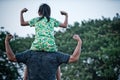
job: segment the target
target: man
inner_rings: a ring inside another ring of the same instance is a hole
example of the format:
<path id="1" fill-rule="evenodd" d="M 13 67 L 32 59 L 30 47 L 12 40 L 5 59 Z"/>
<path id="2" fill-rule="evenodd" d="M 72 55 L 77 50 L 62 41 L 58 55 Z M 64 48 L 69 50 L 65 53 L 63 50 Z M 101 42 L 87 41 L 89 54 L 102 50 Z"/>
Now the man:
<path id="1" fill-rule="evenodd" d="M 5 43 L 6 53 L 9 60 L 15 62 L 22 63 L 26 64 L 28 69 L 27 80 L 53 80 L 57 79 L 55 77 L 57 70 L 58 66 L 59 66 L 63 63 L 69 63 L 76 62 L 79 58 L 81 52 L 81 48 L 82 42 L 79 36 L 78 35 L 74 35 L 73 38 L 77 41 L 77 45 L 72 55 L 64 54 L 60 52 L 53 52 L 55 53 L 51 52 L 52 53 L 48 52 L 44 52 L 38 51 L 27 50 L 23 52 L 19 53 L 15 55 L 14 54 L 9 44 L 10 40 L 13 38 L 12 35 L 8 34 L 10 35 L 7 35 L 5 39 Z"/>

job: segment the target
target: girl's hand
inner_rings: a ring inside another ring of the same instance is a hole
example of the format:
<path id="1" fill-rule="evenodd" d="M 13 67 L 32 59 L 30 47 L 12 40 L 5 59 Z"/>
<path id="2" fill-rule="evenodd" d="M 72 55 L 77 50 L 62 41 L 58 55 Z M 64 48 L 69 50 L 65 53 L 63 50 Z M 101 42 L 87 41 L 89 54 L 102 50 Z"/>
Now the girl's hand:
<path id="1" fill-rule="evenodd" d="M 25 8 L 21 10 L 21 13 L 27 12 L 28 10 L 29 9 Z"/>
<path id="2" fill-rule="evenodd" d="M 61 15 L 66 15 L 67 16 L 68 15 L 67 12 L 63 11 L 60 11 Z"/>
<path id="3" fill-rule="evenodd" d="M 78 42 L 82 43 L 82 41 L 79 36 L 80 35 L 75 34 L 74 36 L 73 34 L 73 39 L 77 40 Z"/>

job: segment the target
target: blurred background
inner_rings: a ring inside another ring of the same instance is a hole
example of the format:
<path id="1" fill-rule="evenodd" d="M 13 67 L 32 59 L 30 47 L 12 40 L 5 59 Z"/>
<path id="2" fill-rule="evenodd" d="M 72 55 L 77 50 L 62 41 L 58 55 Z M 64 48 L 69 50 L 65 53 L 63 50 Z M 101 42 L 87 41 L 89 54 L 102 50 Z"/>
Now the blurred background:
<path id="1" fill-rule="evenodd" d="M 22 80 L 23 76 L 24 64 L 12 63 L 7 59 L 5 52 L 5 47 L 4 42 L 5 36 L 7 33 L 11 33 L 14 37 L 14 38 L 11 42 L 12 50 L 16 53 L 23 51 L 30 48 L 31 44 L 34 39 L 34 27 L 32 27 L 32 28 L 28 26 L 24 27 L 20 26 L 20 13 L 21 9 L 26 8 L 28 8 L 28 12 L 24 13 L 25 20 L 29 21 L 31 19 L 38 16 L 37 12 L 39 7 L 41 3 L 47 3 L 51 8 L 51 17 L 55 18 L 61 22 L 63 22 L 64 18 L 60 13 L 61 10 L 68 12 L 69 17 L 68 22 L 69 20 L 69 24 L 66 29 L 60 28 L 55 28 L 55 33 L 56 43 L 58 47 L 59 51 L 70 54 L 72 54 L 73 51 L 76 45 L 76 43 L 72 38 L 73 34 L 77 34 L 80 35 L 80 36 L 83 41 L 82 52 L 79 61 L 75 63 L 66 65 L 67 64 L 63 64 L 61 67 L 61 74 L 62 80 L 120 80 L 120 27 L 120 0 L 76 0 L 72 1 L 64 0 L 57 1 L 59 0 L 0 0 L 0 80 Z"/>

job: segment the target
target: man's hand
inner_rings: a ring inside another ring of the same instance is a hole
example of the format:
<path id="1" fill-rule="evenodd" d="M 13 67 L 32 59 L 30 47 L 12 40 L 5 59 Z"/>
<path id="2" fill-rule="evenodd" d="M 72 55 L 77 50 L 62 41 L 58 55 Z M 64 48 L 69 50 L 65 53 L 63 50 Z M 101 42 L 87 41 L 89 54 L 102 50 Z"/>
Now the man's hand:
<path id="1" fill-rule="evenodd" d="M 27 8 L 23 8 L 21 11 L 21 13 L 27 12 L 29 10 Z"/>
<path id="2" fill-rule="evenodd" d="M 5 41 L 9 42 L 13 37 L 11 34 L 7 34 L 5 40 Z"/>
<path id="3" fill-rule="evenodd" d="M 77 40 L 78 42 L 82 43 L 82 41 L 79 36 L 80 35 L 75 34 L 74 36 L 73 34 L 73 39 Z"/>

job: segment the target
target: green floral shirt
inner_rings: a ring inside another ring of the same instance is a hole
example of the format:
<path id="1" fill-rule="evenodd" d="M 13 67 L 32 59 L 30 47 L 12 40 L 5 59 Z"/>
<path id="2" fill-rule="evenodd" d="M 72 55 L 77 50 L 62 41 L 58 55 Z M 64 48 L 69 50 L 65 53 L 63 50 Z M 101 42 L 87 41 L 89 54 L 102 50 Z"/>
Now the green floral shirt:
<path id="1" fill-rule="evenodd" d="M 53 18 L 52 19 L 51 17 L 49 22 L 47 22 L 47 18 L 45 16 L 43 19 L 39 20 L 41 18 L 39 17 L 35 18 L 33 18 L 33 19 L 29 21 L 29 25 L 32 27 L 33 25 L 35 28 L 35 39 L 32 44 L 30 49 L 32 50 L 36 50 L 43 51 L 53 52 L 57 51 L 57 47 L 55 43 L 54 34 L 54 27 L 58 27 L 60 24 L 60 22 Z"/>

